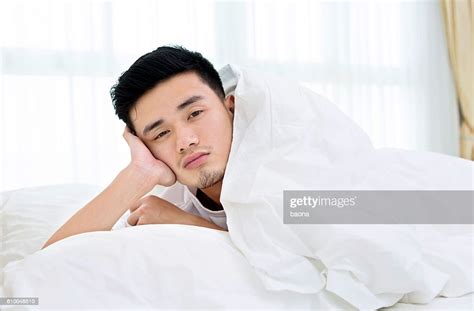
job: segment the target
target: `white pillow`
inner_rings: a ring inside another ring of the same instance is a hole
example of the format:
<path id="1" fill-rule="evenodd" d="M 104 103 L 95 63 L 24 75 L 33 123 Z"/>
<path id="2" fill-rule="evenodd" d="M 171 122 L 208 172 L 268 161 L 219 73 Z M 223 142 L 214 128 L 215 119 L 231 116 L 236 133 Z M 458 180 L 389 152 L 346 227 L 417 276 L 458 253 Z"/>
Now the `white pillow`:
<path id="1" fill-rule="evenodd" d="M 76 212 L 101 191 L 100 187 L 92 185 L 80 184 L 63 184 L 61 185 L 54 185 L 19 189 L 0 193 L 0 222 L 2 231 L 0 236 L 2 249 L 1 248 L 0 267 L 4 267 L 9 262 L 21 259 L 30 254 L 40 249 L 50 236 Z"/>
<path id="2" fill-rule="evenodd" d="M 21 259 L 30 254 L 40 249 L 49 238 L 71 217 L 102 191 L 102 187 L 86 184 L 59 184 L 37 187 L 23 188 L 0 193 L 0 243 L 1 247 L 0 258 L 0 268 L 5 266 L 8 262 Z M 130 214 L 128 209 L 111 229 L 114 230 L 122 229 L 127 227 L 126 220 Z M 160 195 L 164 188 L 157 186 L 146 195 Z"/>
<path id="3" fill-rule="evenodd" d="M 39 297 L 39 307 L 46 309 L 58 308 L 65 310 L 72 308 L 84 309 L 91 308 L 127 309 L 148 308 L 232 308 L 301 308 L 308 309 L 317 307 L 322 309 L 351 308 L 344 301 L 325 291 L 314 295 L 308 295 L 286 292 L 271 292 L 266 290 L 244 257 L 233 245 L 226 232 L 193 226 L 177 225 L 143 225 L 122 230 L 84 233 L 57 242 L 21 260 L 10 263 L 4 269 L 4 287 L 0 292 L 0 297 Z"/>

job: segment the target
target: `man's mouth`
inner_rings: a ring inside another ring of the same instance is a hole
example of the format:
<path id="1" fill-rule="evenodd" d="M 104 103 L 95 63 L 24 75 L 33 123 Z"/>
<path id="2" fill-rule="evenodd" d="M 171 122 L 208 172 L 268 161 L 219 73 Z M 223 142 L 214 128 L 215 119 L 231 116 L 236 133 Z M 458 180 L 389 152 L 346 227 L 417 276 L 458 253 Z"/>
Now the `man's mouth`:
<path id="1" fill-rule="evenodd" d="M 184 168 L 188 169 L 192 169 L 196 168 L 200 166 L 206 162 L 209 155 L 209 153 L 199 152 L 201 153 L 196 153 L 189 156 L 185 159 L 184 164 L 185 162 Z"/>

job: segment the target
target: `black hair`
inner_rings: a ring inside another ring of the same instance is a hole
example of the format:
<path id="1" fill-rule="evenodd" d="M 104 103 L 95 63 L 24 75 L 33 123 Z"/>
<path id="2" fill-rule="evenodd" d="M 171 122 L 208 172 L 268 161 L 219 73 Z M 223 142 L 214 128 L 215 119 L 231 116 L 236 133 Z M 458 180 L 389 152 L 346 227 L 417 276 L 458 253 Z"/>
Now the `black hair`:
<path id="1" fill-rule="evenodd" d="M 110 89 L 110 93 L 116 114 L 120 120 L 124 121 L 130 129 L 132 133 L 136 132 L 132 122 L 129 117 L 129 113 L 139 98 L 160 83 L 178 74 L 186 72 L 195 72 L 200 78 L 205 83 L 211 88 L 223 102 L 225 95 L 221 80 L 218 73 L 210 62 L 199 53 L 188 50 L 181 46 L 163 46 L 142 56 L 135 61 L 128 70 L 121 74 L 116 84 Z"/>

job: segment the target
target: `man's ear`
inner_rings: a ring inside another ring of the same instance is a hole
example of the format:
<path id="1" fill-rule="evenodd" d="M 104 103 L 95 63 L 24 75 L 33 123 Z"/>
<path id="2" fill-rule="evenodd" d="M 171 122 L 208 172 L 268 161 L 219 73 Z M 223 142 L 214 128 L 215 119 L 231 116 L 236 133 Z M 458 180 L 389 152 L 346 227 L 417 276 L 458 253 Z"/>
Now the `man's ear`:
<path id="1" fill-rule="evenodd" d="M 227 109 L 233 114 L 234 114 L 235 100 L 234 95 L 230 95 L 227 97 L 226 98 L 224 103 Z"/>

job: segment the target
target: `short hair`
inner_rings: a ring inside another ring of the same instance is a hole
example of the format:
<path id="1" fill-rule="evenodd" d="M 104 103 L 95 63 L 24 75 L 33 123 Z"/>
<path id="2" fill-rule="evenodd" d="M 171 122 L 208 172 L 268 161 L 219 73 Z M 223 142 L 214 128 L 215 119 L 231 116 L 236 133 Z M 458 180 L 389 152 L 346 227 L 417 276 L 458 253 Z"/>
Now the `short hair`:
<path id="1" fill-rule="evenodd" d="M 132 122 L 129 117 L 129 112 L 133 108 L 140 97 L 160 83 L 184 72 L 195 72 L 205 84 L 206 83 L 223 102 L 225 95 L 221 80 L 218 73 L 210 62 L 199 53 L 188 50 L 181 46 L 163 46 L 142 56 L 135 61 L 128 70 L 122 73 L 117 82 L 110 90 L 110 93 L 116 114 L 120 120 L 124 121 L 130 129 L 132 133 L 136 133 Z"/>

